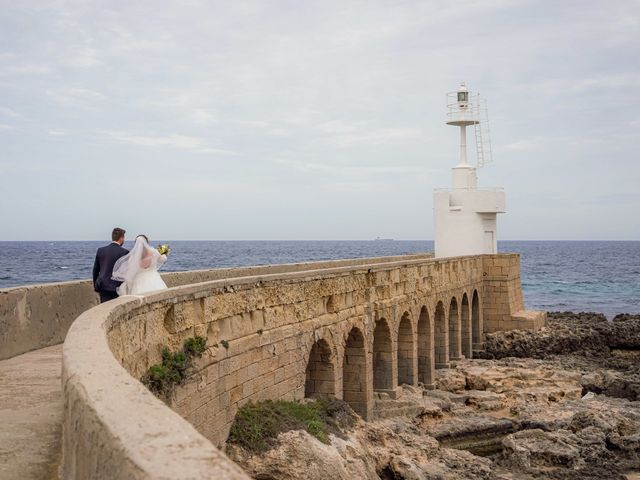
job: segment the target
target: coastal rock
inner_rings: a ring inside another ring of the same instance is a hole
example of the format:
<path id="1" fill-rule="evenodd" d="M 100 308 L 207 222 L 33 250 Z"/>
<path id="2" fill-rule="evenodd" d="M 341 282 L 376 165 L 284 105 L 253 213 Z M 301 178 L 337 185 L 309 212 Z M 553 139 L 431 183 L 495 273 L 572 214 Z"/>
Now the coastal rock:
<path id="1" fill-rule="evenodd" d="M 452 418 L 430 427 L 426 426 L 425 431 L 436 438 L 443 447 L 465 451 L 485 457 L 501 451 L 501 441 L 506 435 L 515 432 L 517 425 L 512 420 L 505 418 L 496 418 L 485 415 L 468 414 L 464 416 Z"/>
<path id="2" fill-rule="evenodd" d="M 516 471 L 537 478 L 582 479 L 625 478 L 620 475 L 634 463 L 624 459 L 609 450 L 610 444 L 605 441 L 604 434 L 592 426 L 576 434 L 563 430 L 548 432 L 540 430 L 527 430 L 511 435 L 504 440 L 504 450 L 501 456 L 493 465 L 497 468 L 505 468 L 512 472 Z"/>
<path id="3" fill-rule="evenodd" d="M 340 437 L 332 436 L 328 445 L 304 432 L 281 433 L 272 449 L 261 455 L 251 455 L 232 445 L 227 453 L 256 479 L 327 479 L 477 479 L 550 479 L 565 480 L 602 479 L 627 480 L 627 474 L 640 466 L 640 401 L 636 401 L 640 388 L 640 362 L 633 350 L 619 349 L 620 345 L 633 346 L 640 329 L 640 316 L 622 316 L 609 323 L 599 314 L 553 314 L 550 326 L 538 334 L 527 332 L 503 332 L 493 335 L 489 345 L 489 359 L 460 360 L 450 369 L 438 370 L 435 391 L 405 385 L 399 388 L 395 399 L 381 396 L 375 401 L 379 421 L 357 423 Z M 623 341 L 613 339 L 612 335 L 623 332 L 628 337 Z M 562 352 L 563 348 L 575 349 L 570 352 Z M 518 351 L 519 357 L 507 356 Z"/>
<path id="4" fill-rule="evenodd" d="M 581 376 L 580 381 L 584 393 L 589 391 L 632 400 L 640 400 L 640 315 L 619 314 L 610 322 L 603 315 L 591 313 L 551 312 L 548 316 L 548 325 L 538 332 L 524 331 L 510 331 L 487 334 L 485 340 L 485 350 L 477 354 L 484 358 L 497 359 L 520 358 L 545 359 L 548 367 L 559 367 L 566 371 L 571 371 Z M 484 382 L 484 372 L 480 380 L 470 380 Z"/>
<path id="5" fill-rule="evenodd" d="M 437 376 L 434 383 L 437 390 L 452 392 L 458 392 L 464 390 L 466 386 L 466 379 L 463 373 L 462 373 L 456 369 L 441 369 L 443 370 L 436 370 Z"/>
<path id="6" fill-rule="evenodd" d="M 617 315 L 611 323 L 601 314 L 594 313 L 550 312 L 547 318 L 547 326 L 537 332 L 516 330 L 494 333 L 485 335 L 485 350 L 477 354 L 485 358 L 524 357 L 544 359 L 551 355 L 560 355 L 577 354 L 587 357 L 609 357 L 612 349 L 640 349 L 640 315 Z"/>
<path id="7" fill-rule="evenodd" d="M 490 411 L 503 409 L 505 405 L 505 395 L 501 394 L 497 394 L 489 391 L 475 390 L 470 390 L 466 392 L 468 397 L 467 404 L 480 410 L 485 410 Z"/>
<path id="8" fill-rule="evenodd" d="M 262 480 L 291 479 L 323 480 L 329 478 L 339 480 L 364 479 L 368 480 L 399 479 L 431 480 L 435 478 L 448 479 L 495 479 L 491 469 L 491 461 L 466 451 L 442 447 L 438 441 L 413 424 L 409 419 L 362 424 L 347 434 L 348 438 L 344 439 L 331 435 L 329 444 L 324 444 L 304 431 L 292 431 L 280 434 L 274 447 L 262 454 L 251 454 L 236 446 L 229 446 L 226 453 L 254 478 Z"/>
<path id="9" fill-rule="evenodd" d="M 561 466 L 571 468 L 575 468 L 580 462 L 580 450 L 567 441 L 567 437 L 572 434 L 564 431 L 554 432 L 546 432 L 542 430 L 525 430 L 511 435 L 503 441 L 505 460 L 502 465 L 509 463 L 520 470 L 528 471 L 533 468 Z"/>
<path id="10" fill-rule="evenodd" d="M 346 441 L 333 436 L 331 445 L 324 444 L 306 432 L 297 430 L 283 433 L 278 436 L 277 446 L 259 455 L 252 455 L 238 447 L 231 447 L 227 453 L 233 460 L 242 465 L 243 469 L 254 478 L 264 480 L 276 479 L 289 480 L 330 478 L 338 480 L 346 480 L 354 478 L 377 479 L 376 472 L 368 458 L 366 446 L 357 441 Z"/>

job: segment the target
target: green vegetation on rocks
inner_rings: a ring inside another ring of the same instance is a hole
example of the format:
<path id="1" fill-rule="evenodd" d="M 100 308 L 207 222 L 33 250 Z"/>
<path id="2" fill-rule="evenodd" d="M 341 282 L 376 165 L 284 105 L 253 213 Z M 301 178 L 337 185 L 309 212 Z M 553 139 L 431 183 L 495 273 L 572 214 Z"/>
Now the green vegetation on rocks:
<path id="1" fill-rule="evenodd" d="M 152 365 L 141 379 L 141 382 L 153 393 L 158 397 L 167 396 L 172 390 L 174 386 L 183 383 L 187 375 L 187 370 L 192 364 L 193 358 L 202 356 L 206 347 L 206 339 L 198 336 L 184 340 L 182 351 L 172 352 L 165 346 L 162 350 L 162 363 Z"/>
<path id="2" fill-rule="evenodd" d="M 188 338 L 184 343 L 184 351 L 187 355 L 196 356 L 200 356 L 204 353 L 206 346 L 206 338 L 199 336 L 197 336 L 192 338 Z"/>
<path id="3" fill-rule="evenodd" d="M 328 443 L 328 435 L 331 433 L 343 437 L 343 429 L 350 427 L 355 423 L 357 416 L 345 402 L 338 400 L 275 401 L 268 400 L 257 403 L 249 403 L 240 408 L 237 413 L 229 434 L 228 442 L 242 447 L 249 451 L 260 452 L 267 450 L 273 445 L 278 434 L 293 430 L 304 430 L 324 443 Z"/>

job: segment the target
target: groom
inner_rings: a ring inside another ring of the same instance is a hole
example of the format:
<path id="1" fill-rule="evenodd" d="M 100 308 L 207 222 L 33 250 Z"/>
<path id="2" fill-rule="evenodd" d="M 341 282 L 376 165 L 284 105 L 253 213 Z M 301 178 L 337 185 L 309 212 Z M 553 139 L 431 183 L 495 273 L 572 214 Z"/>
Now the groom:
<path id="1" fill-rule="evenodd" d="M 128 250 L 122 247 L 125 239 L 125 230 L 117 227 L 112 230 L 112 243 L 97 250 L 96 256 L 93 268 L 93 276 L 94 290 L 99 293 L 101 303 L 114 299 L 118 297 L 116 289 L 122 283 L 111 279 L 113 271 L 114 265 L 119 258 L 129 253 Z"/>

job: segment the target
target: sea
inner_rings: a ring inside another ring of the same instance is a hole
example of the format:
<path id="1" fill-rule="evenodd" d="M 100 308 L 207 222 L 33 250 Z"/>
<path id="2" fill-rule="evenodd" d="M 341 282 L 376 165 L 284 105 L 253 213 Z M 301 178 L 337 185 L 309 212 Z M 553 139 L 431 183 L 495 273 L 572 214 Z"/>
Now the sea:
<path id="1" fill-rule="evenodd" d="M 521 253 L 521 278 L 526 308 L 550 311 L 590 311 L 604 313 L 609 319 L 620 313 L 640 314 L 640 241 L 502 241 L 497 244 L 499 252 Z M 161 240 L 152 243 L 169 243 L 172 249 L 169 260 L 163 267 L 163 271 L 179 271 L 228 267 L 395 255 L 433 251 L 433 241 L 376 240 L 372 241 L 182 241 Z M 28 241 L 10 242 L 0 242 L 0 288 L 90 278 L 96 249 L 109 242 L 84 241 L 32 242 Z M 131 247 L 133 242 L 126 242 L 125 247 Z"/>

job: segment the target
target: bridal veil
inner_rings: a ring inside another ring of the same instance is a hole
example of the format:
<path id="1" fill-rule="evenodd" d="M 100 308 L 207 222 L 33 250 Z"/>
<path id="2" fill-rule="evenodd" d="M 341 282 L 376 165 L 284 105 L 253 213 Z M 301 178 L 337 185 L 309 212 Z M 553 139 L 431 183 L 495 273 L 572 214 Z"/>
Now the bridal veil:
<path id="1" fill-rule="evenodd" d="M 154 248 L 150 246 L 144 236 L 136 237 L 134 246 L 130 252 L 116 261 L 111 279 L 123 282 L 118 289 L 118 294 L 123 295 L 130 294 L 134 279 L 141 271 L 156 270 L 166 262 L 166 256 L 162 255 Z"/>

